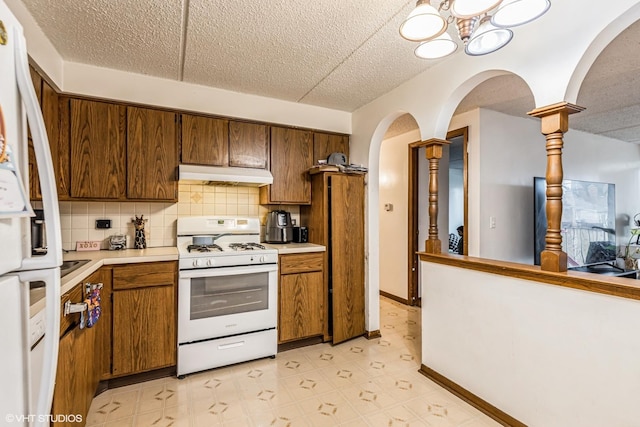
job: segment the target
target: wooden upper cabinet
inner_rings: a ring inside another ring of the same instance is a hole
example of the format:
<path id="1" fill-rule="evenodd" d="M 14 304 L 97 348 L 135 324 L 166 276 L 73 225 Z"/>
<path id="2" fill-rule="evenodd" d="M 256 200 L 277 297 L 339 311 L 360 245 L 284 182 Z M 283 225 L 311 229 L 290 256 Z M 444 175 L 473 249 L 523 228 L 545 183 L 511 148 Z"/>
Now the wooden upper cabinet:
<path id="1" fill-rule="evenodd" d="M 182 114 L 182 139 L 181 162 L 187 164 L 207 165 L 216 166 L 229 166 L 229 150 L 228 139 L 229 133 L 228 120 L 205 117 L 186 114 Z"/>
<path id="2" fill-rule="evenodd" d="M 313 147 L 312 132 L 295 129 L 278 127 L 271 127 L 271 148 L 270 153 L 271 171 L 273 175 L 273 185 L 260 187 L 260 204 L 311 204 L 311 187 L 307 172 L 313 164 Z"/>
<path id="3" fill-rule="evenodd" d="M 68 125 L 69 121 L 68 98 L 60 97 L 56 91 L 45 81 L 42 82 L 42 108 L 43 118 L 48 138 L 51 153 L 56 184 L 59 198 L 63 200 L 68 199 L 70 192 L 70 159 L 69 142 Z"/>
<path id="4" fill-rule="evenodd" d="M 260 124 L 231 121 L 229 123 L 229 166 L 268 169 L 269 136 L 269 127 L 265 125 Z"/>
<path id="5" fill-rule="evenodd" d="M 176 122 L 176 113 L 135 107 L 127 107 L 127 198 L 132 199 L 161 200 L 177 201 L 177 190 L 176 171 L 178 164 L 178 150 Z"/>
<path id="6" fill-rule="evenodd" d="M 315 132 L 313 138 L 314 138 L 313 142 L 314 152 L 313 158 L 314 164 L 317 164 L 318 160 L 322 159 L 326 160 L 331 153 L 337 152 L 344 153 L 349 160 L 349 135 L 342 135 L 330 134 Z"/>
<path id="7" fill-rule="evenodd" d="M 68 174 L 69 170 L 69 154 L 67 141 L 64 140 L 61 134 L 61 128 L 63 121 L 60 110 L 59 99 L 57 92 L 30 67 L 31 75 L 32 80 L 38 101 L 40 104 L 44 123 L 53 163 L 53 167 L 59 198 L 64 199 L 68 198 L 69 190 L 68 184 L 69 184 Z M 28 168 L 30 187 L 30 196 L 31 200 L 41 200 L 41 192 L 37 165 L 30 128 L 29 126 L 28 139 Z"/>
<path id="8" fill-rule="evenodd" d="M 29 185 L 30 185 L 29 194 L 31 200 L 41 200 L 42 196 L 41 195 L 39 179 L 37 168 L 33 143 L 31 136 L 31 130 L 28 126 L 28 163 Z M 42 84 L 43 82 L 41 77 L 34 68 L 30 66 L 29 68 L 32 81 L 38 102 L 42 105 Z"/>
<path id="9" fill-rule="evenodd" d="M 124 198 L 125 194 L 126 168 L 125 160 L 126 150 L 125 131 L 126 121 L 126 107 L 119 105 L 101 102 L 73 99 L 70 104 L 71 114 L 70 140 L 71 158 L 71 197 L 78 198 L 114 199 Z"/>

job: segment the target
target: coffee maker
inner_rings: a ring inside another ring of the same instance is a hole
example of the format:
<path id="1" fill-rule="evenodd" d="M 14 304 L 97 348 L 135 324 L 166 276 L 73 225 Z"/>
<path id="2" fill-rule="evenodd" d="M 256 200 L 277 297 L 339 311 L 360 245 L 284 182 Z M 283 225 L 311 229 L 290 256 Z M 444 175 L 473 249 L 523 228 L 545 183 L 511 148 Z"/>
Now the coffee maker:
<path id="1" fill-rule="evenodd" d="M 268 213 L 267 217 L 265 233 L 265 239 L 267 243 L 287 243 L 293 241 L 293 227 L 290 214 L 289 212 L 282 210 L 277 210 Z"/>

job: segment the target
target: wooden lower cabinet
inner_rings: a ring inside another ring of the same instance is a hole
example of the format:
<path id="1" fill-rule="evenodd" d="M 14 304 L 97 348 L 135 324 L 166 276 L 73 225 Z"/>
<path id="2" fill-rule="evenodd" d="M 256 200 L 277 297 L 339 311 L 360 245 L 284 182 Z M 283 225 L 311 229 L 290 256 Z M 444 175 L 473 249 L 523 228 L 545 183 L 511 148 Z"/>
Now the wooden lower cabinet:
<path id="1" fill-rule="evenodd" d="M 177 340 L 176 319 L 176 294 L 177 262 L 164 262 L 113 266 L 112 367 L 113 376 L 128 375 L 176 365 Z"/>
<path id="2" fill-rule="evenodd" d="M 61 325 L 58 362 L 52 409 L 53 420 L 66 418 L 60 415 L 74 414 L 82 416 L 83 423 L 67 423 L 53 422 L 55 426 L 73 426 L 84 425 L 93 398 L 98 388 L 99 381 L 176 365 L 177 344 L 176 329 L 176 305 L 177 261 L 169 261 L 108 266 L 103 266 L 61 297 L 61 302 L 81 303 L 85 298 L 85 283 L 102 283 L 101 301 L 102 311 L 100 319 L 93 327 L 79 329 L 80 314 L 61 315 Z"/>
<path id="3" fill-rule="evenodd" d="M 324 253 L 311 253 L 309 254 L 294 254 L 280 255 L 279 308 L 278 316 L 279 320 L 278 324 L 279 344 L 300 339 L 323 335 L 324 327 L 324 306 L 325 292 L 323 268 Z"/>
<path id="4" fill-rule="evenodd" d="M 64 417 L 64 415 L 78 415 L 85 422 L 93 398 L 97 389 L 103 368 L 101 354 L 109 349 L 103 347 L 103 334 L 110 326 L 108 320 L 102 317 L 98 321 L 93 327 L 80 329 L 79 324 L 80 314 L 75 314 L 67 316 L 62 315 L 61 324 L 64 328 L 59 343 L 59 353 L 52 409 L 53 419 L 74 421 L 73 417 Z M 84 289 L 84 283 L 101 283 L 106 276 L 104 270 L 99 270 L 63 296 L 62 301 L 68 300 L 74 303 L 80 303 L 85 298 Z M 53 422 L 55 426 L 73 426 L 84 425 L 76 422 Z"/>

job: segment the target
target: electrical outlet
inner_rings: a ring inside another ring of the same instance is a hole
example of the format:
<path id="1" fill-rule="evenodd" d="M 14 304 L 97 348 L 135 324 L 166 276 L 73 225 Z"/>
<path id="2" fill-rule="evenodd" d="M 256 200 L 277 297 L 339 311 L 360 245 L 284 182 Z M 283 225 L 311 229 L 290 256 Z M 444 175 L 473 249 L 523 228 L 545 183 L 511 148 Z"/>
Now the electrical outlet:
<path id="1" fill-rule="evenodd" d="M 99 219 L 97 220 L 96 221 L 96 229 L 110 229 L 111 227 L 111 220 L 107 219 Z"/>
<path id="2" fill-rule="evenodd" d="M 489 221 L 489 228 L 491 229 L 495 229 L 496 227 L 496 218 L 494 216 L 490 216 Z"/>

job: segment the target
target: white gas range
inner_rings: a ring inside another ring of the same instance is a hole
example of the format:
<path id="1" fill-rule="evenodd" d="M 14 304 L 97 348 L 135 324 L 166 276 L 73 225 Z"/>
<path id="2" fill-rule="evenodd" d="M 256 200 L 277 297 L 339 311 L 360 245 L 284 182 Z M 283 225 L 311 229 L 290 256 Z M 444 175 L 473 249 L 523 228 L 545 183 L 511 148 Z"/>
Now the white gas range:
<path id="1" fill-rule="evenodd" d="M 186 374 L 263 357 L 275 356 L 277 349 L 277 293 L 278 255 L 277 250 L 268 248 L 260 244 L 260 223 L 258 217 L 244 217 L 217 216 L 213 217 L 179 217 L 177 224 L 177 243 L 179 256 L 178 317 L 178 352 L 177 373 L 180 378 Z"/>

